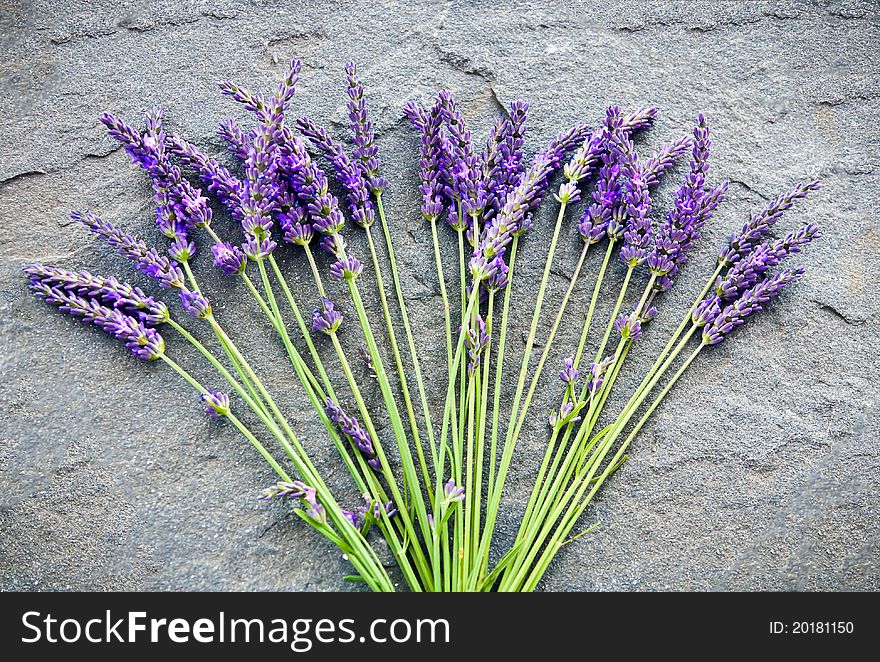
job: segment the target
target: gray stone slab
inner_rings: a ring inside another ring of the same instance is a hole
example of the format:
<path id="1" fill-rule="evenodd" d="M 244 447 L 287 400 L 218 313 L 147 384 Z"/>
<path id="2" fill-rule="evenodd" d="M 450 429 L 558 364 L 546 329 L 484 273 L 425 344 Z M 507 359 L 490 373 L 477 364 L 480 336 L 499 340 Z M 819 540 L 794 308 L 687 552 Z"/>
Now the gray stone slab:
<path id="1" fill-rule="evenodd" d="M 104 133 L 97 117 L 107 109 L 137 122 L 152 105 L 164 105 L 169 125 L 216 155 L 224 150 L 213 129 L 228 114 L 246 120 L 242 110 L 216 93 L 215 80 L 228 77 L 255 89 L 271 88 L 292 56 L 303 58 L 303 79 L 293 112 L 311 115 L 345 136 L 341 66 L 350 57 L 360 62 L 390 186 L 386 202 L 433 404 L 443 391 L 441 313 L 430 253 L 430 235 L 417 210 L 417 138 L 399 115 L 407 99 L 426 101 L 440 87 L 454 91 L 477 135 L 482 136 L 500 108 L 518 97 L 531 102 L 529 152 L 578 119 L 598 120 L 607 104 L 659 106 L 661 118 L 636 144 L 645 151 L 688 130 L 697 111 L 706 113 L 714 130 L 712 181 L 731 180 L 730 199 L 720 210 L 615 389 L 610 411 L 620 407 L 713 267 L 713 252 L 749 212 L 799 179 L 821 177 L 824 187 L 785 216 L 780 232 L 810 221 L 822 225 L 826 236 L 794 260 L 809 270 L 804 281 L 722 345 L 700 357 L 638 437 L 629 460 L 604 489 L 578 529 L 600 520 L 601 527 L 562 550 L 540 588 L 548 590 L 880 589 L 877 506 L 880 489 L 877 370 L 880 249 L 877 202 L 880 107 L 877 6 L 871 2 L 691 2 L 591 3 L 385 2 L 105 2 L 37 2 L 7 4 L 1 15 L 0 130 L 0 589 L 221 590 L 345 590 L 346 565 L 334 548 L 283 512 L 253 499 L 272 477 L 254 451 L 227 425 L 206 420 L 189 390 L 163 366 L 139 364 L 109 339 L 49 310 L 26 293 L 20 267 L 31 260 L 114 273 L 154 290 L 66 216 L 71 208 L 88 208 L 159 244 L 146 179 Z M 242 289 L 212 274 L 204 247 L 194 264 L 223 321 L 264 374 L 330 482 L 351 499 L 356 497 L 285 361 L 283 352 Z M 559 396 L 558 366 L 575 345 L 600 257 L 592 255 L 567 315 L 515 457 L 499 528 L 499 550 L 512 538 L 547 439 L 546 416 Z M 508 405 L 555 212 L 555 203 L 547 201 L 520 252 L 504 401 Z M 548 293 L 548 312 L 558 305 L 579 249 L 575 226 L 577 207 L 566 224 Z M 285 251 L 283 266 L 309 309 L 315 303 L 309 275 L 295 252 Z M 212 373 L 171 334 L 169 351 L 208 382 Z M 607 316 L 624 269 L 614 264 L 600 318 Z M 660 187 L 654 209 L 667 208 L 681 168 Z M 453 235 L 444 228 L 444 256 L 449 273 L 456 267 Z M 364 279 L 376 325 L 380 318 L 371 280 Z M 218 231 L 234 238 L 232 222 L 218 214 Z M 350 231 L 353 250 L 366 253 L 361 231 Z M 359 339 L 350 324 L 342 337 L 353 348 Z M 546 336 L 551 316 L 545 314 L 538 339 Z"/>

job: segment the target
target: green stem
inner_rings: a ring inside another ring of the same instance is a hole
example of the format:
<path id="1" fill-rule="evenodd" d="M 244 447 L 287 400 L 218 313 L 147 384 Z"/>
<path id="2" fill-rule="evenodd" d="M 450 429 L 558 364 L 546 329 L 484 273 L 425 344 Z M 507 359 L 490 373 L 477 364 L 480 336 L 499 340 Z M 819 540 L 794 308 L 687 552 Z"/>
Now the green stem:
<path id="1" fill-rule="evenodd" d="M 376 193 L 376 202 L 390 260 L 393 281 L 410 354 L 413 362 L 413 367 L 422 407 L 435 473 L 437 469 L 437 452 L 432 421 L 420 363 L 416 349 L 401 283 L 391 235 L 386 218 L 381 193 Z M 431 494 L 430 481 L 426 479 L 426 487 Z"/>
<path id="2" fill-rule="evenodd" d="M 536 335 L 540 314 L 552 264 L 552 260 L 558 240 L 567 203 L 561 202 L 558 214 L 536 299 L 529 332 L 523 357 L 504 445 L 495 485 L 492 494 L 488 495 L 486 521 L 480 547 L 480 558 L 487 558 L 491 539 L 493 534 L 502 492 L 509 467 L 517 441 L 513 434 L 520 401 L 524 387 Z M 510 267 L 510 274 L 514 270 Z"/>
<path id="3" fill-rule="evenodd" d="M 365 231 L 371 256 L 381 305 L 384 319 L 400 384 L 411 432 L 419 463 L 426 485 L 430 485 L 431 480 L 422 446 L 418 425 L 409 391 L 409 386 L 398 344 L 385 292 L 384 278 L 381 270 L 375 245 L 372 235 L 371 228 L 367 227 Z"/>

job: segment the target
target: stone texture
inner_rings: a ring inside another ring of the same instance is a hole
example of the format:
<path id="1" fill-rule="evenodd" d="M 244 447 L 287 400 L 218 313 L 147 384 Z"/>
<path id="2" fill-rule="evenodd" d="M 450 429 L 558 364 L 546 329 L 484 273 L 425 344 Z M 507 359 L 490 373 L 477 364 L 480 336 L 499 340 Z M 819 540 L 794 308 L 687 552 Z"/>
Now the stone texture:
<path id="1" fill-rule="evenodd" d="M 579 118 L 595 120 L 607 103 L 658 105 L 662 118 L 637 144 L 646 150 L 687 130 L 697 111 L 706 112 L 714 130 L 713 181 L 732 181 L 730 200 L 720 211 L 620 382 L 612 403 L 619 408 L 712 268 L 713 251 L 747 213 L 798 179 L 820 176 L 825 187 L 785 217 L 785 230 L 807 221 L 822 224 L 826 236 L 795 261 L 809 269 L 807 279 L 729 341 L 701 357 L 642 431 L 625 466 L 610 481 L 581 526 L 601 520 L 601 526 L 560 553 L 541 587 L 548 590 L 880 589 L 877 504 L 880 493 L 877 380 L 880 234 L 877 218 L 880 86 L 876 48 L 880 27 L 874 2 L 773 2 L 513 3 L 508 9 L 482 2 L 359 3 L 107 1 L 99 3 L 17 2 L 0 14 L 3 48 L 0 147 L 0 589 L 344 590 L 345 563 L 330 546 L 284 514 L 253 499 L 272 476 L 231 427 L 204 420 L 190 391 L 162 366 L 138 364 L 111 341 L 46 308 L 26 294 L 20 266 L 38 260 L 141 279 L 66 217 L 71 208 L 89 208 L 157 242 L 147 183 L 102 131 L 97 118 L 106 109 L 136 121 L 155 103 L 166 107 L 169 124 L 214 154 L 223 150 L 213 131 L 221 117 L 243 113 L 216 93 L 215 80 L 228 77 L 258 90 L 270 87 L 293 55 L 305 61 L 295 112 L 309 113 L 343 136 L 341 66 L 348 57 L 360 61 L 390 185 L 387 204 L 418 343 L 437 403 L 442 386 L 434 356 L 443 356 L 439 299 L 429 258 L 430 237 L 416 210 L 416 138 L 398 113 L 407 99 L 427 100 L 441 86 L 454 90 L 477 134 L 482 136 L 501 107 L 517 97 L 531 102 L 530 150 Z M 349 485 L 266 325 L 254 314 L 245 292 L 215 277 L 204 251 L 195 264 L 225 323 L 262 370 L 333 484 Z M 498 534 L 501 545 L 513 535 L 546 439 L 545 415 L 559 396 L 556 367 L 575 344 L 599 258 L 593 255 L 570 308 L 517 453 Z M 508 376 L 517 371 L 534 291 L 555 212 L 552 201 L 542 207 L 518 268 Z M 569 222 L 548 294 L 548 311 L 559 301 L 578 251 L 574 223 Z M 307 273 L 291 251 L 283 266 L 311 306 Z M 211 373 L 174 337 L 171 352 L 208 381 Z M 606 316 L 623 270 L 615 265 L 604 296 Z M 672 176 L 658 193 L 656 209 L 667 206 L 675 186 Z M 451 233 L 445 233 L 447 271 L 455 266 Z M 361 231 L 353 231 L 352 244 L 364 255 Z M 230 221 L 220 218 L 217 228 L 234 237 Z M 351 326 L 344 332 L 351 347 L 358 341 Z"/>

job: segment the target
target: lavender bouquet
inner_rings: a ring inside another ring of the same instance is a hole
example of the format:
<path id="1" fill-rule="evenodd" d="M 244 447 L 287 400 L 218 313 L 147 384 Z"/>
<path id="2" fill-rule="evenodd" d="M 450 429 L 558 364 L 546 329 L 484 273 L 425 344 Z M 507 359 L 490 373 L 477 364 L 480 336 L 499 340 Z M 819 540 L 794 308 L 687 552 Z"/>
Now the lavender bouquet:
<path id="1" fill-rule="evenodd" d="M 636 152 L 632 136 L 651 127 L 658 110 L 609 108 L 596 126 L 580 123 L 559 134 L 530 159 L 526 155 L 527 102 L 515 101 L 494 123 L 484 143 L 476 143 L 452 94 L 441 90 L 428 106 L 409 102 L 402 112 L 421 140 L 418 161 L 422 215 L 429 226 L 444 322 L 445 366 L 424 365 L 417 351 L 383 200 L 387 185 L 356 65 L 344 66 L 351 146 L 340 144 L 311 117 L 290 118 L 301 63 L 295 59 L 274 92 L 258 93 L 225 81 L 219 88 L 254 116 L 249 128 L 226 118 L 217 131 L 241 165 L 231 170 L 176 133 L 167 133 L 162 109 L 151 111 L 142 130 L 109 113 L 100 119 L 153 184 L 156 224 L 168 243 L 160 250 L 92 212 L 73 211 L 72 218 L 132 262 L 135 270 L 178 299 L 179 308 L 117 277 L 33 263 L 24 269 L 34 296 L 122 341 L 138 360 L 164 362 L 196 391 L 206 415 L 231 423 L 265 460 L 275 475 L 258 499 L 286 501 L 299 518 L 339 548 L 354 570 L 347 578 L 377 591 L 394 591 L 403 583 L 412 591 L 526 591 L 535 589 L 560 547 L 588 532 L 571 534 L 605 481 L 626 459 L 630 445 L 671 388 L 701 353 L 718 344 L 804 273 L 781 263 L 821 234 L 812 224 L 773 239 L 770 231 L 794 202 L 820 187 L 818 181 L 798 184 L 752 215 L 720 250 L 711 275 L 620 412 L 606 412 L 606 404 L 634 342 L 644 335 L 691 250 L 727 193 L 727 184 L 709 182 L 710 129 L 700 114 L 692 131 L 646 157 Z M 313 462 L 315 440 L 303 443 L 240 347 L 228 335 L 191 267 L 197 243 L 209 242 L 215 268 L 230 279 L 240 279 L 286 354 L 297 381 L 363 501 L 343 503 L 344 487 L 328 483 Z M 498 549 L 494 534 L 505 483 L 530 412 L 534 395 L 589 255 L 601 260 L 578 342 L 560 368 L 560 404 L 550 413 L 545 451 L 515 539 L 508 549 Z M 561 182 L 552 197 L 559 210 L 537 289 L 511 403 L 502 402 L 509 321 L 517 257 L 534 215 L 561 170 Z M 543 343 L 538 337 L 550 274 L 568 209 L 582 201 L 580 255 Z M 216 383 L 203 384 L 172 356 L 161 333 L 192 345 L 215 370 Z M 688 153 L 690 165 L 668 212 L 654 213 L 652 192 L 674 163 Z M 277 250 L 301 251 L 313 278 L 312 292 L 293 291 L 275 257 Z M 596 328 L 593 318 L 616 254 L 626 270 L 609 318 Z M 381 407 L 370 408 L 351 364 L 365 362 L 381 396 Z M 363 272 L 373 272 L 382 319 L 370 319 L 361 294 Z M 364 231 L 369 256 L 354 256 L 346 240 L 346 219 Z M 221 238 L 211 224 L 214 212 L 228 214 L 241 228 L 240 236 Z M 317 344 L 328 343 L 345 381 L 333 384 Z M 425 376 L 441 384 L 440 420 L 432 418 Z M 360 330 L 365 346 L 344 347 L 338 334 L 342 323 Z M 448 282 L 440 246 L 451 239 L 458 258 Z M 380 535 L 395 555 L 391 571 L 373 548 Z M 323 284 L 327 277 L 341 282 L 345 301 L 332 300 Z M 198 337 L 211 334 L 223 353 L 217 356 Z M 393 445 L 386 448 L 378 432 L 388 421 Z M 380 269 L 380 250 L 388 251 L 390 278 Z M 379 345 L 387 341 L 394 366 L 386 366 Z M 405 338 L 398 338 L 393 313 L 399 316 Z M 345 198 L 331 193 L 332 176 Z"/>

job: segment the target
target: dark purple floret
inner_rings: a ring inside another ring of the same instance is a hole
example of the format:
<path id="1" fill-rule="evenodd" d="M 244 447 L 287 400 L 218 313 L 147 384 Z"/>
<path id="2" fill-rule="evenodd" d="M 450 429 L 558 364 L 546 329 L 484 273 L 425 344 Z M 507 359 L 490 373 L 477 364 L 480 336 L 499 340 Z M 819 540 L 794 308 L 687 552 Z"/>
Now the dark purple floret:
<path id="1" fill-rule="evenodd" d="M 204 404 L 204 412 L 211 418 L 219 418 L 227 416 L 230 411 L 230 399 L 228 394 L 216 391 L 208 390 L 207 393 L 200 394 L 199 398 Z"/>
<path id="2" fill-rule="evenodd" d="M 362 264 L 356 257 L 349 256 L 343 259 L 339 259 L 330 266 L 330 274 L 332 278 L 339 280 L 353 280 L 362 272 Z"/>
<path id="3" fill-rule="evenodd" d="M 762 309 L 763 305 L 778 294 L 786 287 L 799 279 L 804 273 L 803 268 L 793 269 L 785 269 L 774 275 L 765 278 L 749 289 L 742 293 L 738 299 L 724 307 L 704 329 L 702 339 L 703 345 L 714 345 L 722 342 L 733 329 L 743 324 L 748 316 Z"/>
<path id="4" fill-rule="evenodd" d="M 196 255 L 196 247 L 194 243 L 184 238 L 178 238 L 172 242 L 168 250 L 168 254 L 170 258 L 178 262 L 186 262 Z"/>
<path id="5" fill-rule="evenodd" d="M 568 386 L 573 386 L 579 378 L 579 372 L 574 366 L 574 356 L 572 355 L 565 359 L 563 369 L 559 374 L 560 380 Z"/>
<path id="6" fill-rule="evenodd" d="M 370 189 L 361 168 L 349 158 L 342 146 L 333 141 L 325 129 L 318 126 L 308 117 L 303 117 L 297 120 L 297 126 L 316 148 L 320 150 L 331 163 L 338 179 L 346 193 L 352 220 L 362 227 L 369 227 L 375 221 L 375 213 L 374 206 L 370 198 Z"/>
<path id="7" fill-rule="evenodd" d="M 620 314 L 614 324 L 614 329 L 620 334 L 623 341 L 636 339 L 642 336 L 641 324 L 640 320 L 634 314 Z"/>
<path id="8" fill-rule="evenodd" d="M 820 188 L 820 181 L 812 181 L 800 183 L 790 190 L 780 195 L 776 198 L 761 211 L 753 215 L 748 222 L 744 224 L 740 232 L 731 236 L 727 245 L 719 253 L 719 264 L 729 265 L 738 261 L 757 245 L 770 229 L 793 204 L 795 200 L 806 197 L 811 192 Z"/>
<path id="9" fill-rule="evenodd" d="M 99 299 L 79 296 L 59 286 L 54 287 L 43 281 L 32 279 L 29 285 L 35 296 L 88 324 L 93 324 L 123 342 L 126 348 L 130 350 L 136 358 L 143 360 L 155 360 L 160 358 L 164 351 L 164 342 L 162 337 L 154 328 L 148 327 L 140 320 L 125 313 L 120 308 L 110 308 L 102 304 Z"/>
<path id="10" fill-rule="evenodd" d="M 154 249 L 148 247 L 144 241 L 127 234 L 112 224 L 88 212 L 72 211 L 71 219 L 84 225 L 92 232 L 103 239 L 125 257 L 135 263 L 137 269 L 157 282 L 164 287 L 184 288 L 185 284 L 184 275 L 177 263 L 161 255 Z"/>
<path id="11" fill-rule="evenodd" d="M 369 435 L 355 418 L 347 414 L 340 405 L 327 398 L 325 410 L 329 419 L 340 428 L 343 433 L 347 435 L 367 460 L 369 465 L 376 471 L 381 471 L 381 465 L 378 460 L 373 442 Z"/>
<path id="12" fill-rule="evenodd" d="M 342 314 L 337 311 L 334 303 L 325 297 L 321 297 L 321 308 L 314 310 L 312 314 L 312 329 L 317 332 L 321 332 L 329 335 L 335 333 L 343 320 Z"/>
<path id="13" fill-rule="evenodd" d="M 225 276 L 236 276 L 244 273 L 247 263 L 247 257 L 240 248 L 227 242 L 222 242 L 212 245 L 212 251 L 214 258 L 214 266 L 219 269 Z"/>
<path id="14" fill-rule="evenodd" d="M 347 241 L 341 233 L 331 234 L 323 235 L 319 243 L 319 247 L 326 253 L 333 256 L 338 257 L 344 254 L 347 250 L 348 246 Z"/>
<path id="15" fill-rule="evenodd" d="M 197 319 L 206 319 L 210 316 L 212 311 L 210 301 L 199 292 L 182 289 L 179 293 L 181 304 L 187 314 Z"/>
<path id="16" fill-rule="evenodd" d="M 375 144 L 375 136 L 372 124 L 369 120 L 364 98 L 364 90 L 358 76 L 356 63 L 350 61 L 346 63 L 345 67 L 349 100 L 347 104 L 351 130 L 355 147 L 352 154 L 353 159 L 359 166 L 371 189 L 374 194 L 381 194 L 388 184 L 386 179 L 380 175 L 381 162 L 378 153 L 378 148 Z"/>
<path id="17" fill-rule="evenodd" d="M 61 268 L 39 264 L 33 264 L 22 269 L 30 278 L 31 283 L 35 285 L 41 283 L 53 288 L 60 288 L 67 292 L 84 298 L 97 299 L 103 304 L 109 307 L 119 309 L 128 315 L 134 316 L 147 326 L 157 326 L 169 321 L 169 310 L 163 302 L 145 294 L 140 288 L 118 281 L 115 277 L 94 275 L 87 271 L 72 272 Z"/>

